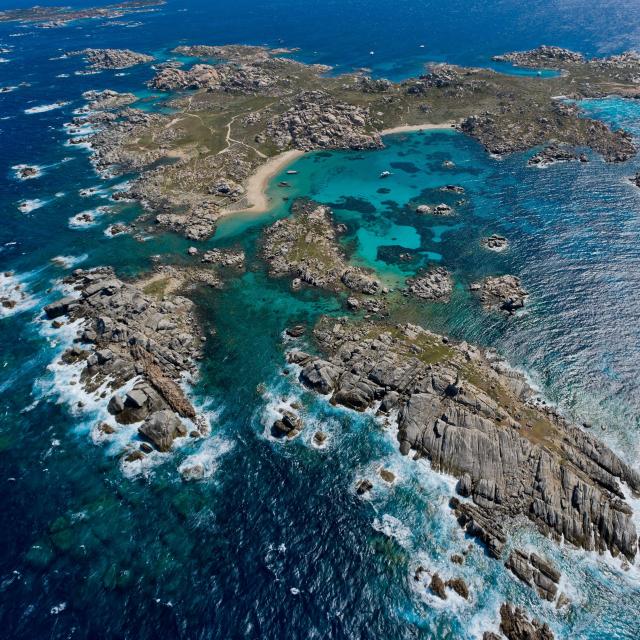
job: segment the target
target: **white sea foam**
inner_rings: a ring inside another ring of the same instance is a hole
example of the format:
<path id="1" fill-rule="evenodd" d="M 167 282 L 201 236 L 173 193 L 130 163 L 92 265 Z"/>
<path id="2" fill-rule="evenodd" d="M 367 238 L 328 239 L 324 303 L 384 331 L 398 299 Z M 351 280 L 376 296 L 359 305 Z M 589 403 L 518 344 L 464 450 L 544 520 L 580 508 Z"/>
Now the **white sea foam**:
<path id="1" fill-rule="evenodd" d="M 69 218 L 69 227 L 75 229 L 87 228 L 96 225 L 101 217 L 110 211 L 109 206 L 101 206 L 96 208 L 83 211 Z"/>
<path id="2" fill-rule="evenodd" d="M 299 415 L 299 410 L 295 408 L 300 402 L 300 397 L 290 392 L 286 394 L 279 393 L 276 391 L 268 390 L 264 392 L 263 397 L 266 402 L 260 416 L 260 421 L 264 428 L 263 432 L 263 436 L 268 439 L 274 441 L 287 441 L 291 438 L 278 438 L 272 435 L 271 430 L 274 422 L 282 418 L 284 413 L 288 412 L 295 415 Z"/>
<path id="3" fill-rule="evenodd" d="M 22 213 L 27 214 L 44 206 L 49 201 L 40 199 L 27 199 L 21 200 L 18 204 L 18 208 Z"/>
<path id="4" fill-rule="evenodd" d="M 113 225 L 109 225 L 104 231 L 103 234 L 109 238 L 113 238 L 127 233 L 131 230 L 122 223 L 114 223 Z"/>
<path id="5" fill-rule="evenodd" d="M 51 259 L 51 262 L 58 266 L 66 269 L 70 269 L 74 267 L 82 262 L 87 259 L 88 255 L 86 253 L 78 256 L 68 255 L 58 255 Z"/>
<path id="6" fill-rule="evenodd" d="M 371 526 L 377 531 L 388 537 L 396 540 L 402 547 L 407 548 L 411 547 L 412 535 L 412 531 L 397 518 L 389 514 L 384 513 L 381 518 L 375 518 Z"/>
<path id="7" fill-rule="evenodd" d="M 61 108 L 69 104 L 69 102 L 57 102 L 54 103 L 32 107 L 24 110 L 24 114 L 36 114 L 50 111 Z"/>
<path id="8" fill-rule="evenodd" d="M 36 178 L 40 177 L 43 173 L 43 167 L 38 165 L 17 164 L 12 166 L 13 171 L 16 178 L 22 180 L 27 180 Z M 35 174 L 26 176 L 20 175 L 22 171 L 27 168 L 31 168 L 35 170 Z"/>
<path id="9" fill-rule="evenodd" d="M 35 305 L 37 301 L 27 290 L 26 284 L 30 274 L 20 276 L 10 272 L 0 272 L 0 318 L 7 317 L 31 308 Z"/>
<path id="10" fill-rule="evenodd" d="M 218 466 L 218 460 L 233 448 L 233 443 L 218 437 L 214 437 L 205 439 L 199 451 L 185 458 L 178 467 L 178 471 L 184 479 L 203 480 L 213 476 Z"/>
<path id="11" fill-rule="evenodd" d="M 50 614 L 53 615 L 57 615 L 66 609 L 66 605 L 67 606 L 65 602 L 63 602 L 59 604 L 54 606 L 50 609 Z"/>

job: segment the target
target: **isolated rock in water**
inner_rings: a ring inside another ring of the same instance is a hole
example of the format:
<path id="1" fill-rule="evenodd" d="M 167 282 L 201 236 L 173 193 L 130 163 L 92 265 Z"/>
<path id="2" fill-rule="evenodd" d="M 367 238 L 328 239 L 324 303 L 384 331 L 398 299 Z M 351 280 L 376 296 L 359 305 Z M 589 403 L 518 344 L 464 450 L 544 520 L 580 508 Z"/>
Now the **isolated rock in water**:
<path id="1" fill-rule="evenodd" d="M 206 472 L 205 465 L 201 462 L 191 462 L 185 461 L 178 469 L 181 476 L 184 481 L 195 481 L 204 479 Z"/>
<path id="2" fill-rule="evenodd" d="M 445 584 L 437 572 L 432 577 L 429 587 L 430 591 L 437 596 L 443 600 L 447 599 Z"/>
<path id="3" fill-rule="evenodd" d="M 469 590 L 465 580 L 459 577 L 455 577 L 446 581 L 446 586 L 454 591 L 459 595 L 465 599 L 469 599 Z"/>
<path id="4" fill-rule="evenodd" d="M 284 411 L 282 417 L 274 422 L 272 429 L 272 434 L 276 437 L 281 437 L 283 436 L 292 437 L 298 434 L 301 430 L 303 426 L 302 419 L 295 414 L 289 411 Z"/>
<path id="5" fill-rule="evenodd" d="M 286 334 L 290 337 L 297 338 L 303 336 L 306 331 L 306 327 L 300 323 L 299 325 L 295 325 L 286 329 Z"/>
<path id="6" fill-rule="evenodd" d="M 500 613 L 501 620 L 500 627 L 501 632 L 506 636 L 508 640 L 554 640 L 554 636 L 549 627 L 546 623 L 542 624 L 536 619 L 529 620 L 526 614 L 523 610 L 508 603 L 501 604 Z"/>
<path id="7" fill-rule="evenodd" d="M 183 437 L 187 435 L 187 430 L 176 414 L 169 410 L 162 410 L 151 414 L 139 428 L 139 432 L 153 442 L 159 451 L 165 452 L 171 449 L 174 439 L 178 437 Z"/>
<path id="8" fill-rule="evenodd" d="M 484 307 L 488 310 L 501 310 L 513 315 L 518 309 L 523 308 L 528 295 L 527 291 L 522 288 L 520 279 L 511 275 L 503 275 L 505 276 L 489 277 L 479 283 L 474 283 L 471 287 L 471 291 L 480 291 L 480 296 Z"/>
<path id="9" fill-rule="evenodd" d="M 235 267 L 239 268 L 244 267 L 245 259 L 245 254 L 243 250 L 223 249 L 215 249 L 204 252 L 201 262 L 205 263 L 216 264 L 228 267 Z"/>
<path id="10" fill-rule="evenodd" d="M 534 166 L 543 167 L 560 162 L 566 162 L 578 160 L 585 162 L 589 160 L 582 154 L 578 155 L 575 150 L 571 147 L 560 145 L 549 145 L 529 159 L 527 163 L 530 166 Z"/>
<path id="11" fill-rule="evenodd" d="M 139 53 L 126 49 L 96 49 L 88 48 L 83 50 L 71 52 L 67 55 L 80 55 L 84 57 L 93 69 L 99 70 L 106 69 L 121 69 L 153 61 L 153 57 L 148 55 Z"/>
<path id="12" fill-rule="evenodd" d="M 362 479 L 364 480 L 360 480 L 356 486 L 356 491 L 358 495 L 363 495 L 369 492 L 373 488 L 373 484 L 367 479 Z"/>
<path id="13" fill-rule="evenodd" d="M 443 302 L 448 301 L 451 295 L 453 287 L 452 281 L 448 271 L 441 267 L 431 268 L 431 269 L 425 273 L 416 277 L 406 281 L 407 287 L 406 291 L 411 295 L 425 300 Z"/>
<path id="14" fill-rule="evenodd" d="M 427 205 L 423 204 L 416 206 L 416 213 L 421 214 L 430 214 L 432 211 L 431 207 Z"/>
<path id="15" fill-rule="evenodd" d="M 437 205 L 433 208 L 433 212 L 435 215 L 444 216 L 451 215 L 453 210 L 449 205 L 442 203 Z"/>
<path id="16" fill-rule="evenodd" d="M 636 186 L 640 187 L 640 172 L 637 172 L 634 176 L 630 178 L 630 181 L 634 183 Z"/>
<path id="17" fill-rule="evenodd" d="M 508 242 L 506 237 L 494 234 L 481 240 L 481 245 L 485 248 L 492 251 L 500 252 L 508 248 Z"/>

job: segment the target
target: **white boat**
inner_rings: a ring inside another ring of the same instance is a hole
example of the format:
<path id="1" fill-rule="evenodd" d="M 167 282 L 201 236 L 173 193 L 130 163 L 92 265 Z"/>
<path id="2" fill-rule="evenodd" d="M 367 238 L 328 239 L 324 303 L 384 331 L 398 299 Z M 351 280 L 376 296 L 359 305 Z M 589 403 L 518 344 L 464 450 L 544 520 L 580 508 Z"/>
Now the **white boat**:
<path id="1" fill-rule="evenodd" d="M 380 175 L 380 178 L 386 178 L 393 174 L 389 171 L 385 171 L 387 170 L 383 171 L 382 171 Z"/>

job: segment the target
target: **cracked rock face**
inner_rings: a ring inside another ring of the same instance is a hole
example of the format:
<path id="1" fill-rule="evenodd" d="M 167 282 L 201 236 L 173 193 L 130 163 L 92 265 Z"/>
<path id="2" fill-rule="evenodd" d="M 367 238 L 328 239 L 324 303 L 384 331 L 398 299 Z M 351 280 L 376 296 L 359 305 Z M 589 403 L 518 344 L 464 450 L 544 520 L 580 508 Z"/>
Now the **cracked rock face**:
<path id="1" fill-rule="evenodd" d="M 267 129 L 267 133 L 279 149 L 293 148 L 304 150 L 343 148 L 344 149 L 368 149 L 381 148 L 383 145 L 379 134 L 371 131 L 373 127 L 368 109 L 336 101 L 322 91 L 307 91 L 300 94 L 294 106 L 283 114 L 272 120 Z"/>
<path id="2" fill-rule="evenodd" d="M 448 271 L 444 268 L 440 267 L 436 267 L 417 277 L 406 280 L 407 287 L 406 291 L 411 295 L 425 300 L 443 302 L 447 302 L 451 295 L 453 289 L 453 285 L 451 277 Z"/>
<path id="3" fill-rule="evenodd" d="M 640 494 L 640 476 L 603 444 L 585 432 L 565 422 L 550 409 L 541 409 L 526 401 L 532 394 L 522 376 L 505 369 L 483 352 L 467 345 L 442 344 L 442 338 L 414 325 L 381 326 L 370 323 L 355 324 L 326 319 L 317 326 L 315 334 L 326 358 L 312 356 L 300 351 L 289 352 L 289 361 L 301 365 L 300 382 L 319 393 L 330 396 L 332 402 L 360 411 L 379 405 L 381 411 L 397 410 L 397 435 L 401 453 L 428 457 L 434 470 L 459 478 L 458 492 L 468 500 L 455 499 L 451 502 L 460 523 L 471 534 L 481 539 L 495 557 L 499 557 L 507 538 L 505 523 L 524 515 L 543 533 L 583 548 L 634 558 L 639 544 L 630 506 L 625 502 L 621 482 L 636 494 Z"/>
<path id="4" fill-rule="evenodd" d="M 515 607 L 508 603 L 501 605 L 500 612 L 501 621 L 500 626 L 500 631 L 510 640 L 554 640 L 554 636 L 549 627 L 546 623 L 542 623 L 535 619 L 529 619 L 524 611 L 520 607 Z"/>
<path id="5" fill-rule="evenodd" d="M 88 392 L 94 392 L 104 384 L 115 391 L 130 380 L 138 380 L 124 397 L 114 394 L 107 408 L 119 424 L 129 424 L 145 420 L 139 431 L 147 437 L 162 451 L 168 450 L 174 438 L 187 434 L 180 418 L 196 419 L 196 411 L 179 385 L 183 375 L 195 372 L 195 360 L 200 354 L 199 330 L 193 315 L 193 305 L 190 300 L 179 296 L 159 300 L 135 284 L 126 283 L 116 277 L 111 268 L 97 268 L 89 271 L 77 270 L 64 281 L 79 293 L 79 297 L 65 297 L 45 307 L 45 314 L 49 319 L 66 315 L 72 320 L 84 320 L 79 339 L 86 349 L 74 346 L 62 356 L 66 362 L 85 361 L 79 380 Z"/>

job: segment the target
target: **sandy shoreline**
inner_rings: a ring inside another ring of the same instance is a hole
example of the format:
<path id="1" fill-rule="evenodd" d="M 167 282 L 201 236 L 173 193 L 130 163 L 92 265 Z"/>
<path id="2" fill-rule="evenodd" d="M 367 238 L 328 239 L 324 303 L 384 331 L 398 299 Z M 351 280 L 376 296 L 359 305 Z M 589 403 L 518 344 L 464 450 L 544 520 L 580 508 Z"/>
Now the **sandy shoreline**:
<path id="1" fill-rule="evenodd" d="M 457 121 L 447 121 L 439 124 L 433 124 L 401 125 L 383 130 L 379 133 L 382 136 L 400 133 L 411 132 L 426 130 L 438 130 L 449 129 L 455 125 Z"/>
<path id="2" fill-rule="evenodd" d="M 253 173 L 248 179 L 246 185 L 246 189 L 245 206 L 241 209 L 227 211 L 228 213 L 249 211 L 252 213 L 263 213 L 269 209 L 270 203 L 266 193 L 269 181 L 278 173 L 298 158 L 302 156 L 305 152 L 300 150 L 289 150 L 270 158 Z"/>
<path id="3" fill-rule="evenodd" d="M 246 194 L 242 208 L 228 208 L 223 214 L 247 212 L 257 214 L 266 212 L 270 207 L 270 202 L 266 192 L 270 180 L 278 173 L 304 154 L 306 152 L 299 150 L 289 150 L 270 158 L 249 177 L 246 184 Z M 382 130 L 379 135 L 384 136 L 394 134 L 427 130 L 446 130 L 455 125 L 456 121 L 449 121 L 437 124 L 402 125 Z"/>

